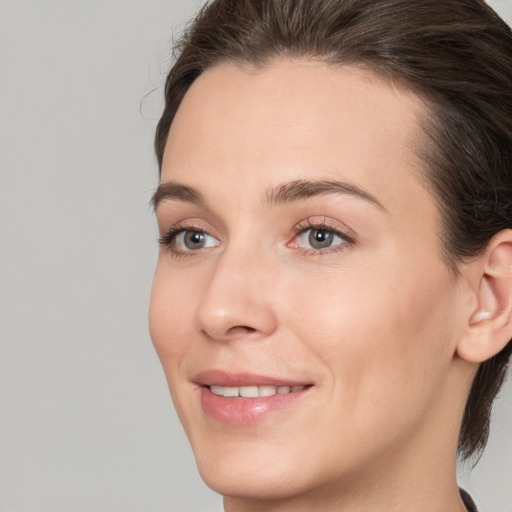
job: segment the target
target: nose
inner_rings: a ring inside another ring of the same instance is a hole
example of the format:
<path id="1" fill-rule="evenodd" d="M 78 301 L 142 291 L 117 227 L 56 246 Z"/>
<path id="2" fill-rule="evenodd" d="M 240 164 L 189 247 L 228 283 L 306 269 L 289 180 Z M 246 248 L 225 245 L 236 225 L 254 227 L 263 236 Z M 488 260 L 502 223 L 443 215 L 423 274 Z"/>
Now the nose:
<path id="1" fill-rule="evenodd" d="M 196 312 L 197 327 L 211 339 L 222 341 L 244 338 L 257 339 L 262 339 L 272 334 L 277 329 L 277 318 L 275 304 L 275 294 L 272 289 L 272 274 L 269 265 L 265 265 L 262 258 L 255 254 L 247 255 L 245 251 L 237 251 L 231 248 L 225 250 L 215 263 Z"/>

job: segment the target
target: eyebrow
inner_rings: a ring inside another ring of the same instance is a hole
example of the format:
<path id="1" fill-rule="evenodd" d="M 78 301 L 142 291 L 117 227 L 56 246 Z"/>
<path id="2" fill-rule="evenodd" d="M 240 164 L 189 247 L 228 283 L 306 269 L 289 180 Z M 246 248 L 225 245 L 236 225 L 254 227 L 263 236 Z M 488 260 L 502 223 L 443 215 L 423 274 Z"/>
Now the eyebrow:
<path id="1" fill-rule="evenodd" d="M 266 195 L 266 203 L 273 205 L 287 203 L 320 195 L 335 194 L 342 194 L 357 197 L 374 204 L 382 210 L 387 211 L 382 204 L 376 197 L 358 186 L 348 183 L 335 180 L 296 180 L 278 186 L 270 191 Z"/>
<path id="2" fill-rule="evenodd" d="M 320 195 L 335 194 L 341 194 L 358 197 L 379 207 L 382 211 L 387 211 L 378 199 L 363 189 L 355 185 L 335 180 L 304 180 L 300 179 L 285 183 L 266 192 L 264 202 L 270 205 L 276 205 L 293 202 L 304 199 Z M 206 201 L 203 195 L 196 189 L 192 187 L 171 181 L 159 185 L 154 193 L 150 202 L 155 211 L 159 204 L 165 200 L 175 200 L 185 202 L 189 202 L 201 206 L 206 205 Z"/>
<path id="3" fill-rule="evenodd" d="M 174 182 L 170 181 L 171 182 L 162 183 L 158 186 L 150 201 L 150 205 L 156 210 L 159 204 L 166 200 L 176 200 L 184 202 L 188 202 L 199 205 L 205 205 L 206 201 L 200 192 L 192 187 Z"/>

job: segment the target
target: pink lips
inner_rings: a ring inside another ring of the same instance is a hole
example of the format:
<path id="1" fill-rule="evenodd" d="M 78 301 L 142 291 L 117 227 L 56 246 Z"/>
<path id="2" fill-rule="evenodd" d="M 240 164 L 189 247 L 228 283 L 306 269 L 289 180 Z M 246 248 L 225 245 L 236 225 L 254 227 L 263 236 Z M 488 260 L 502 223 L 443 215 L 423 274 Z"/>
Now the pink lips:
<path id="1" fill-rule="evenodd" d="M 287 408 L 305 395 L 311 389 L 311 384 L 302 382 L 284 380 L 266 376 L 244 373 L 229 373 L 217 370 L 208 370 L 197 375 L 194 380 L 200 387 L 201 404 L 205 413 L 214 419 L 222 423 L 239 426 L 249 425 L 262 421 L 269 413 Z M 287 386 L 291 388 L 297 386 L 305 386 L 305 388 L 294 392 L 249 398 L 221 396 L 212 392 L 209 387 L 210 385 L 226 387 L 269 386 Z"/>

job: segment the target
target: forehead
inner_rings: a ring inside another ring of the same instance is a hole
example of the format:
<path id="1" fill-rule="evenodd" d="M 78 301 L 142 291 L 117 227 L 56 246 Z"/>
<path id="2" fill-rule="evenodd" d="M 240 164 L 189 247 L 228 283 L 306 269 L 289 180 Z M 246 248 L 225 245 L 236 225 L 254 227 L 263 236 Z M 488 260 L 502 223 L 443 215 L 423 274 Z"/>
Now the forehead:
<path id="1" fill-rule="evenodd" d="M 191 86 L 177 112 L 169 134 L 162 165 L 162 182 L 177 181 L 199 188 L 214 197 L 231 194 L 240 197 L 241 204 L 258 191 L 297 179 L 334 179 L 353 184 L 383 198 L 382 202 L 402 212 L 415 206 L 418 200 L 433 202 L 421 182 L 421 164 L 414 150 L 422 138 L 418 121 L 424 109 L 422 101 L 411 92 L 391 84 L 368 71 L 353 67 L 332 66 L 313 60 L 281 60 L 257 69 L 244 68 L 232 63 L 222 64 L 203 73 Z"/>

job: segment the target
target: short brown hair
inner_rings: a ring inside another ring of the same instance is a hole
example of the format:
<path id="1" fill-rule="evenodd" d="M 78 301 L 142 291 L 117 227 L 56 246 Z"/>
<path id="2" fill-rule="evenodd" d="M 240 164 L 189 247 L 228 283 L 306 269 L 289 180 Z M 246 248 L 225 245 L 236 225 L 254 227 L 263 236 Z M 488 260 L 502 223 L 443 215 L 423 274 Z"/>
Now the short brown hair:
<path id="1" fill-rule="evenodd" d="M 442 222 L 440 233 L 445 259 L 455 274 L 459 263 L 482 252 L 493 235 L 504 228 L 512 228 L 512 34 L 509 26 L 482 0 L 214 0 L 204 7 L 190 26 L 176 48 L 177 58 L 168 75 L 165 87 L 165 108 L 156 130 L 155 147 L 160 168 L 169 130 L 177 110 L 188 88 L 203 71 L 225 61 L 261 66 L 279 57 L 309 57 L 333 64 L 362 66 L 393 82 L 403 84 L 422 98 L 430 115 L 424 119 L 424 139 L 420 155 L 425 164 L 426 182 L 439 206 Z M 501 352 L 480 366 L 467 402 L 459 439 L 459 452 L 464 459 L 482 451 L 488 438 L 492 402 L 504 382 L 512 347 L 510 342 Z"/>

